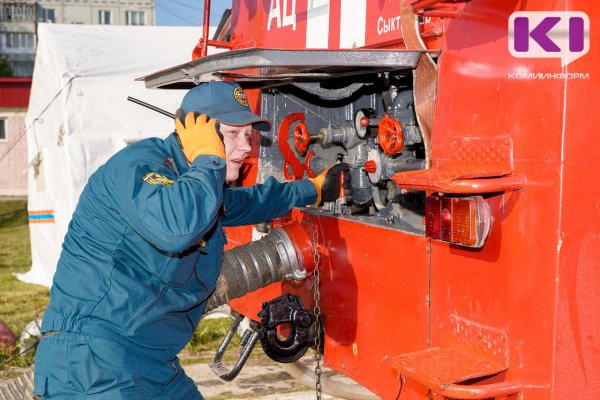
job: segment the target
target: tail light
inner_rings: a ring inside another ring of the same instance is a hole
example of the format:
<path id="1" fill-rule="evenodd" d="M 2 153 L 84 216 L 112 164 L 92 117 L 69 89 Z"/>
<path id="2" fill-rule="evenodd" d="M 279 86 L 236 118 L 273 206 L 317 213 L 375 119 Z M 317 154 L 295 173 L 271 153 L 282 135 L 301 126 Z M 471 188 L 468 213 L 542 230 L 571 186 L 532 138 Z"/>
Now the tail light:
<path id="1" fill-rule="evenodd" d="M 425 214 L 426 236 L 433 239 L 476 248 L 481 248 L 485 242 L 491 228 L 492 218 L 490 208 L 488 204 L 481 196 L 463 197 L 458 198 L 454 197 L 449 197 L 427 196 L 425 203 Z"/>

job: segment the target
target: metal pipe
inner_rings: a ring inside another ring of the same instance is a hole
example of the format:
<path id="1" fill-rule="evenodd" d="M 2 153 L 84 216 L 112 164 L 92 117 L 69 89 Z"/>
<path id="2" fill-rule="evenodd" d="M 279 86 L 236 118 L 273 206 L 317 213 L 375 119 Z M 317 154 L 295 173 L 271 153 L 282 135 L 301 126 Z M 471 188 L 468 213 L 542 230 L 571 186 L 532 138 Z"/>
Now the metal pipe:
<path id="1" fill-rule="evenodd" d="M 403 160 L 395 160 L 389 157 L 385 160 L 387 161 L 386 170 L 386 178 L 390 177 L 394 174 L 400 172 L 410 171 L 417 170 L 422 170 L 426 168 L 425 160 L 419 159 L 409 160 L 411 161 Z"/>
<path id="2" fill-rule="evenodd" d="M 417 14 L 427 8 L 434 5 L 439 3 L 443 3 L 443 0 L 419 0 L 412 4 L 413 13 Z"/>
<path id="3" fill-rule="evenodd" d="M 445 398 L 460 399 L 483 399 L 501 397 L 518 394 L 522 392 L 523 386 L 519 380 L 488 384 L 476 384 L 472 385 L 450 384 L 446 385 L 443 389 L 439 390 L 439 389 L 430 387 L 429 389 Z"/>
<path id="4" fill-rule="evenodd" d="M 461 10 L 457 9 L 451 9 L 447 10 L 439 10 L 425 11 L 421 14 L 425 17 L 445 18 L 449 18 L 454 19 L 459 18 L 461 15 Z"/>
<path id="5" fill-rule="evenodd" d="M 233 49 L 234 47 L 234 45 L 232 43 L 224 41 L 210 40 L 208 40 L 207 44 L 214 47 L 218 47 L 222 48 Z"/>
<path id="6" fill-rule="evenodd" d="M 205 0 L 204 3 L 203 27 L 201 57 L 205 57 L 207 54 L 208 39 L 209 33 L 210 11 L 211 0 Z"/>
<path id="7" fill-rule="evenodd" d="M 175 114 L 169 112 L 160 108 L 135 98 L 129 96 L 128 95 L 127 100 L 152 110 L 160 113 L 173 119 L 175 118 Z"/>

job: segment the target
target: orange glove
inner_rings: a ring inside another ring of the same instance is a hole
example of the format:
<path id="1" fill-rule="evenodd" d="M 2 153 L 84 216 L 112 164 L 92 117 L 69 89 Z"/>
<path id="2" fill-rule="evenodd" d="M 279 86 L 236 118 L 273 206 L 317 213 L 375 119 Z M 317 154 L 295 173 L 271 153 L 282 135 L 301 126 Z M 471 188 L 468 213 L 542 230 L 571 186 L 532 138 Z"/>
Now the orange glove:
<path id="1" fill-rule="evenodd" d="M 217 156 L 225 159 L 225 150 L 222 136 L 218 131 L 218 120 L 210 118 L 204 114 L 198 115 L 197 113 L 191 112 L 186 115 L 184 121 L 184 111 L 180 108 L 176 113 L 176 117 L 175 121 L 176 127 L 176 134 L 181 144 L 182 150 L 188 162 L 192 163 L 197 156 L 204 154 Z"/>
<path id="2" fill-rule="evenodd" d="M 317 191 L 317 200 L 314 206 L 318 206 L 322 202 L 328 202 L 335 201 L 340 195 L 340 173 L 344 172 L 343 182 L 343 186 L 345 189 L 351 186 L 350 180 L 351 178 L 348 164 L 344 163 L 340 163 L 328 168 L 315 178 L 308 178 L 314 184 Z"/>

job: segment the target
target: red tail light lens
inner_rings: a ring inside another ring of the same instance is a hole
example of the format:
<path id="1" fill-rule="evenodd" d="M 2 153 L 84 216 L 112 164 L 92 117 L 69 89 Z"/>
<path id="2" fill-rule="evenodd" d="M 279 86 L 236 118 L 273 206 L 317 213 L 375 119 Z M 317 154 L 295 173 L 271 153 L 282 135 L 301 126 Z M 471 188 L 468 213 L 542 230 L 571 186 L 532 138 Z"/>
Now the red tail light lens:
<path id="1" fill-rule="evenodd" d="M 481 196 L 463 197 L 459 198 L 449 197 L 427 196 L 425 204 L 425 214 L 426 236 L 436 240 L 439 240 L 461 245 L 478 248 L 482 247 L 490 231 L 492 220 L 490 208 L 488 204 Z"/>

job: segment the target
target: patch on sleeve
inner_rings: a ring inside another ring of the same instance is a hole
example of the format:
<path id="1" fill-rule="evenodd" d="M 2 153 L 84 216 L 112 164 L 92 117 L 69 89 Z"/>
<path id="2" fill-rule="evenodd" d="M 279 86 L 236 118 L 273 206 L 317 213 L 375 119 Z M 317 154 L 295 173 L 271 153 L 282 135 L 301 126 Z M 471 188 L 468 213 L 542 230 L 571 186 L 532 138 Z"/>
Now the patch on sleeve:
<path id="1" fill-rule="evenodd" d="M 166 177 L 155 172 L 150 172 L 143 177 L 143 181 L 149 184 L 154 185 L 162 185 L 166 187 L 167 187 L 171 186 L 174 182 L 173 180 Z"/>

